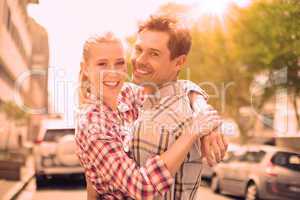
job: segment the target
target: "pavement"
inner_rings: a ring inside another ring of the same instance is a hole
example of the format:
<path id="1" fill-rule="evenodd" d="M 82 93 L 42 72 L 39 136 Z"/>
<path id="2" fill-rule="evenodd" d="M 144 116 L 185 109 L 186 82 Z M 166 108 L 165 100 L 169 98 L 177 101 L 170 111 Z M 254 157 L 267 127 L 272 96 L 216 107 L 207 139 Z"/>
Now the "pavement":
<path id="1" fill-rule="evenodd" d="M 4 179 L 0 179 L 0 200 L 8 200 L 15 199 L 22 191 L 26 190 L 26 188 L 30 182 L 34 177 L 34 164 L 33 157 L 31 156 L 29 156 L 24 166 L 24 167 L 21 168 L 21 180 L 17 181 L 6 180 Z"/>
<path id="2" fill-rule="evenodd" d="M 85 186 L 80 178 L 74 179 L 60 178 L 56 178 L 47 180 L 47 182 L 44 186 L 39 188 L 34 192 L 34 188 L 30 197 L 29 192 L 25 198 L 23 195 L 22 199 L 16 199 L 19 200 L 50 200 L 55 199 L 78 200 L 86 200 L 87 198 L 86 190 Z M 220 194 L 215 194 L 211 191 L 207 182 L 203 181 L 201 186 L 198 191 L 197 200 L 203 200 L 207 199 L 212 200 L 234 200 L 236 198 Z"/>

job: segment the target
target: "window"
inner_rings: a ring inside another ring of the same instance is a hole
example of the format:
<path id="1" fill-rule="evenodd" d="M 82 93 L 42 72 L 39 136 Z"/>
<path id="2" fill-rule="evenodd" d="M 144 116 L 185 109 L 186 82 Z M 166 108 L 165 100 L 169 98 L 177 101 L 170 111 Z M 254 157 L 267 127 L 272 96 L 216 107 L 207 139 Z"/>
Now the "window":
<path id="1" fill-rule="evenodd" d="M 258 163 L 262 160 L 266 153 L 265 151 L 247 151 L 246 153 L 242 155 L 239 159 L 239 161 L 244 162 L 254 163 Z"/>
<path id="2" fill-rule="evenodd" d="M 75 131 L 74 129 L 56 129 L 52 130 L 47 130 L 45 136 L 44 140 L 47 141 L 55 142 L 57 141 L 62 137 L 66 135 L 74 135 Z"/>
<path id="3" fill-rule="evenodd" d="M 9 10 L 7 11 L 7 15 L 6 24 L 7 30 L 10 30 L 11 22 L 11 11 Z"/>
<path id="4" fill-rule="evenodd" d="M 273 124 L 274 119 L 274 115 L 272 114 L 265 114 L 267 113 L 263 114 L 263 118 L 262 122 L 263 120 L 263 125 L 264 129 L 273 129 L 274 123 Z"/>
<path id="5" fill-rule="evenodd" d="M 9 31 L 13 39 L 14 40 L 17 47 L 21 54 L 25 61 L 26 59 L 27 61 L 26 55 L 25 48 L 24 48 L 22 40 L 19 34 L 18 28 L 12 23 L 10 25 L 10 29 Z"/>
<path id="6" fill-rule="evenodd" d="M 10 10 L 7 4 L 7 1 L 5 0 L 4 1 L 0 1 L 0 10 L 1 16 L 0 14 L 1 21 L 3 21 L 4 26 L 9 30 L 11 22 L 11 15 Z"/>
<path id="7" fill-rule="evenodd" d="M 273 157 L 271 161 L 272 161 L 273 164 L 286 168 L 292 170 L 296 171 L 300 171 L 300 154 L 289 152 L 277 152 Z"/>
<path id="8" fill-rule="evenodd" d="M 231 152 L 229 151 L 228 153 L 227 151 L 223 160 L 224 163 L 227 163 L 232 162 L 238 160 L 238 156 L 233 153 L 235 152 Z"/>
<path id="9" fill-rule="evenodd" d="M 14 84 L 14 79 L 12 75 L 8 72 L 7 68 L 1 58 L 0 59 L 0 79 L 4 80 L 6 83 L 12 87 L 13 87 L 15 83 Z"/>

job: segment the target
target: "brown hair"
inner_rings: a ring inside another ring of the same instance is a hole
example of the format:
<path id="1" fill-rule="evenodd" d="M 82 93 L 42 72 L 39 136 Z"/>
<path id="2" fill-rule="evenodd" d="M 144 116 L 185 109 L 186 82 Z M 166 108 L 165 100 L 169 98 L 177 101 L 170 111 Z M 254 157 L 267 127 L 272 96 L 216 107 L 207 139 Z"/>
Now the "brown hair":
<path id="1" fill-rule="evenodd" d="M 101 43 L 114 42 L 118 43 L 122 43 L 122 41 L 118 38 L 111 32 L 108 32 L 103 34 L 92 37 L 91 37 L 84 43 L 83 50 L 83 63 L 88 63 L 89 56 L 89 52 L 91 48 L 91 46 L 96 45 Z M 79 103 L 80 105 L 87 102 L 88 94 L 89 93 L 91 92 L 90 87 L 91 86 L 90 83 L 88 76 L 84 71 L 81 65 L 80 69 L 79 80 L 80 87 L 79 92 Z"/>
<path id="2" fill-rule="evenodd" d="M 171 59 L 173 59 L 181 55 L 186 55 L 189 53 L 191 46 L 191 37 L 189 29 L 181 22 L 180 21 L 177 17 L 169 15 L 152 15 L 149 19 L 139 25 L 139 28 L 138 33 L 139 33 L 145 30 L 158 31 L 165 32 L 169 34 L 168 48 L 170 51 L 171 55 Z"/>

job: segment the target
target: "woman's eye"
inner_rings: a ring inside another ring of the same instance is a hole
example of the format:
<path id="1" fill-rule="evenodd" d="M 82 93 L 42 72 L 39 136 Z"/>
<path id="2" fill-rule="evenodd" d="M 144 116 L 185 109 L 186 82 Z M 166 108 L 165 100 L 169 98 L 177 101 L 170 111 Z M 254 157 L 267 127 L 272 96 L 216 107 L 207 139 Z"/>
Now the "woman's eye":
<path id="1" fill-rule="evenodd" d="M 96 65 L 101 66 L 106 66 L 106 63 L 99 63 Z"/>

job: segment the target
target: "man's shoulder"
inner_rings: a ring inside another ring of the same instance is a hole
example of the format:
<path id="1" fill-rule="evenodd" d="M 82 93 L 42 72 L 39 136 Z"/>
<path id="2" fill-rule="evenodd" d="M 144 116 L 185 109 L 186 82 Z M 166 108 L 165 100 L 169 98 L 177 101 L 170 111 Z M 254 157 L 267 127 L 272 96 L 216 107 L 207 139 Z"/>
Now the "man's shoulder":
<path id="1" fill-rule="evenodd" d="M 187 95 L 172 95 L 174 96 L 170 96 L 162 98 L 159 103 L 153 109 L 144 111 L 140 113 L 139 120 L 142 121 L 147 121 L 147 124 L 151 123 L 156 125 L 161 124 L 169 125 L 176 124 L 180 123 L 191 117 L 192 117 L 193 113 Z"/>

